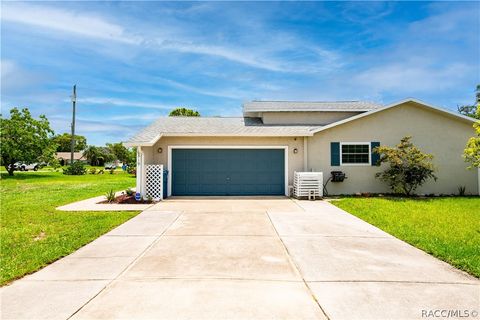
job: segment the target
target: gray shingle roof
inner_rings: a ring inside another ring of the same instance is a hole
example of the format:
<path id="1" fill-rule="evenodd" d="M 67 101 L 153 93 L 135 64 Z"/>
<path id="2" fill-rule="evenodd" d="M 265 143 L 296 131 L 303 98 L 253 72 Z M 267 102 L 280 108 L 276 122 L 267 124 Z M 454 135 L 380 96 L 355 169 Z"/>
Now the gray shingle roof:
<path id="1" fill-rule="evenodd" d="M 226 136 L 230 135 L 241 136 L 310 136 L 312 130 L 320 128 L 322 126 L 290 125 L 264 125 L 260 118 L 254 118 L 232 117 L 228 118 L 224 117 L 161 117 L 126 142 L 129 144 L 150 142 L 160 135 L 198 135 L 196 136 L 204 135 L 209 136 L 213 135 Z"/>
<path id="2" fill-rule="evenodd" d="M 251 102 L 244 103 L 243 108 L 244 113 L 253 112 L 277 112 L 300 111 L 368 111 L 380 108 L 382 107 L 382 105 L 375 103 L 364 101 L 337 101 L 329 102 L 325 101 L 321 102 L 311 102 L 289 101 L 253 101 Z"/>

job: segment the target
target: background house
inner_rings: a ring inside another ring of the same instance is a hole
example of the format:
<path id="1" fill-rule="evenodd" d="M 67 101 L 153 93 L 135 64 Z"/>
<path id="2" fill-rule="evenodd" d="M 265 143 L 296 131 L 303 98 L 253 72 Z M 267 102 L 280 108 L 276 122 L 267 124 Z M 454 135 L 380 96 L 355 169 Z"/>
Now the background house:
<path id="1" fill-rule="evenodd" d="M 68 165 L 70 163 L 71 157 L 71 153 L 69 152 L 57 152 L 55 155 L 55 156 L 59 161 L 62 166 L 64 165 Z M 87 163 L 87 159 L 84 155 L 83 152 L 74 152 L 74 161 L 79 161 L 83 163 Z"/>

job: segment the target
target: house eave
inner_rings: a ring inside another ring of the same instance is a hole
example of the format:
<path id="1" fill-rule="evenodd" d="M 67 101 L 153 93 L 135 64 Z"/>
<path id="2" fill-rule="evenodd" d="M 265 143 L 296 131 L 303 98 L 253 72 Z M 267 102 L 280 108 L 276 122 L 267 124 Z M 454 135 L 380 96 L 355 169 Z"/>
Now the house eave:
<path id="1" fill-rule="evenodd" d="M 291 137 L 312 136 L 314 133 L 297 133 L 275 134 L 261 134 L 255 133 L 229 134 L 207 133 L 166 133 L 161 136 L 176 137 L 213 137 L 211 136 L 220 137 Z"/>
<path id="2" fill-rule="evenodd" d="M 366 112 L 371 111 L 376 109 L 326 109 L 321 110 L 309 109 L 285 109 L 271 110 L 267 109 L 249 110 L 245 110 L 242 112 L 247 113 L 264 113 L 285 112 L 294 113 L 297 112 L 316 112 L 320 113 L 327 112 L 325 113 L 332 112 L 342 112 L 349 113 L 354 112 L 352 113 L 359 112 Z"/>
<path id="3" fill-rule="evenodd" d="M 149 141 L 137 141 L 139 142 L 132 141 L 128 141 L 123 143 L 124 146 L 127 147 L 137 147 L 148 146 L 146 147 L 153 146 L 162 136 L 162 134 L 160 134 L 156 136 L 156 137 Z"/>
<path id="4" fill-rule="evenodd" d="M 261 134 L 255 133 L 247 134 L 249 133 L 241 134 L 228 134 L 206 133 L 163 133 L 157 137 L 149 141 L 129 142 L 125 142 L 123 146 L 130 147 L 150 147 L 156 144 L 157 141 L 162 137 L 300 137 L 313 136 L 313 132 L 296 133 L 274 134 Z"/>

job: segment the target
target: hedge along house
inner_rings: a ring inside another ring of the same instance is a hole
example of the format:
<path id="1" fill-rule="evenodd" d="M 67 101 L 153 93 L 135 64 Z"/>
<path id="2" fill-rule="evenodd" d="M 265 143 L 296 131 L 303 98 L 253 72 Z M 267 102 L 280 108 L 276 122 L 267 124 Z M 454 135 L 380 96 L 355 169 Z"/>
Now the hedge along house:
<path id="1" fill-rule="evenodd" d="M 409 99 L 387 106 L 358 101 L 336 102 L 311 102 L 255 101 L 243 104 L 243 117 L 232 118 L 218 117 L 162 117 L 130 139 L 125 145 L 137 148 L 137 191 L 146 196 L 151 188 L 161 189 L 160 180 L 149 181 L 146 169 L 155 165 L 169 171 L 165 193 L 172 196 L 289 195 L 295 171 L 324 172 L 324 184 L 328 180 L 331 171 L 343 171 L 347 177 L 343 182 L 331 182 L 327 184 L 328 194 L 351 194 L 361 192 L 379 193 L 388 191 L 386 184 L 375 178 L 375 173 L 385 169 L 376 165 L 377 155 L 372 152 L 373 147 L 380 145 L 395 146 L 403 136 L 413 136 L 412 140 L 422 151 L 433 154 L 438 177 L 438 181 L 429 181 L 416 191 L 421 194 L 457 194 L 459 186 L 465 186 L 468 194 L 479 194 L 479 174 L 477 170 L 468 170 L 462 156 L 466 142 L 474 133 L 472 125 L 475 120 L 413 99 Z"/>

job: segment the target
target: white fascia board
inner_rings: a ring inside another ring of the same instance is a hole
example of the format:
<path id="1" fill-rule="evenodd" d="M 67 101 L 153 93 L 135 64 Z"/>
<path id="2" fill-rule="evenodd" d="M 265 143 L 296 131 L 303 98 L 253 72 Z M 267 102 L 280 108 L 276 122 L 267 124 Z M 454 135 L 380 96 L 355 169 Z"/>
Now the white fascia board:
<path id="1" fill-rule="evenodd" d="M 123 142 L 123 145 L 128 148 L 129 147 L 135 147 L 148 146 L 148 142 Z"/>
<path id="2" fill-rule="evenodd" d="M 130 142 L 126 142 L 122 144 L 126 147 L 140 147 L 145 146 L 147 147 L 155 145 L 155 144 L 162 136 L 162 134 L 160 134 L 156 136 L 156 137 L 149 141 Z"/>
<path id="3" fill-rule="evenodd" d="M 219 137 L 294 137 L 309 136 L 313 136 L 313 133 L 311 132 L 301 133 L 276 134 L 260 134 L 256 133 L 248 134 L 229 134 L 207 133 L 166 133 L 162 136 L 179 137 L 208 137 L 212 136 Z"/>
<path id="4" fill-rule="evenodd" d="M 473 122 L 477 121 L 476 119 L 456 113 L 452 111 L 439 107 L 431 105 L 417 99 L 412 98 L 408 98 L 397 102 L 393 103 L 384 107 L 377 109 L 364 113 L 342 120 L 332 123 L 323 127 L 312 131 L 313 134 L 322 131 L 347 123 L 354 120 L 369 116 L 376 113 L 398 106 L 405 103 L 412 102 L 416 103 L 424 107 L 429 108 L 433 110 L 448 114 L 457 118 L 468 121 L 473 123 Z"/>
<path id="5" fill-rule="evenodd" d="M 139 146 L 150 147 L 154 145 L 162 137 L 213 137 L 211 136 L 218 137 L 292 137 L 313 136 L 312 130 L 311 132 L 299 133 L 277 134 L 260 134 L 256 133 L 248 134 L 228 134 L 206 133 L 165 133 L 158 136 L 150 141 L 134 142 L 125 142 L 123 143 L 125 147 L 135 147 Z"/>

